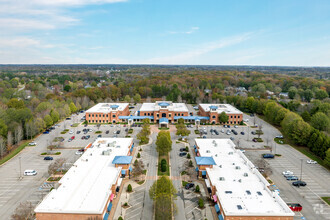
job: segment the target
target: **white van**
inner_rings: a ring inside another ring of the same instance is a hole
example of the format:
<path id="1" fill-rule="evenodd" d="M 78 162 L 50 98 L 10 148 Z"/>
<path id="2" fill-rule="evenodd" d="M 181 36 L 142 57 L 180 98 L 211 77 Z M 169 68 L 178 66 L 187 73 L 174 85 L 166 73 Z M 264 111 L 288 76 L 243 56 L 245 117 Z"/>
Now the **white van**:
<path id="1" fill-rule="evenodd" d="M 37 175 L 37 171 L 33 170 L 25 170 L 24 173 L 25 176 L 32 176 Z"/>

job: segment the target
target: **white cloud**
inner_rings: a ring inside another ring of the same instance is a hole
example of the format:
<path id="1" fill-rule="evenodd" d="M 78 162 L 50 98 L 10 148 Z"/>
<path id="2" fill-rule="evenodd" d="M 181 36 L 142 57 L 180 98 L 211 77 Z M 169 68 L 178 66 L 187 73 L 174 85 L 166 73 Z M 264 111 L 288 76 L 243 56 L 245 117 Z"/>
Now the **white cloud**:
<path id="1" fill-rule="evenodd" d="M 25 37 L 18 37 L 14 38 L 0 38 L 0 51 L 2 47 L 4 49 L 13 48 L 19 51 L 20 49 L 25 48 L 53 48 L 54 46 L 54 45 L 42 43 L 41 41 L 36 39 Z"/>
<path id="2" fill-rule="evenodd" d="M 147 61 L 146 63 L 155 64 L 188 64 L 192 63 L 192 60 L 204 54 L 226 47 L 233 45 L 238 44 L 249 39 L 251 37 L 251 33 L 246 33 L 241 35 L 240 35 L 218 40 L 218 41 L 206 43 L 199 46 L 194 49 L 179 53 L 172 56 L 153 58 Z"/>
<path id="3" fill-rule="evenodd" d="M 191 34 L 199 30 L 199 27 L 192 27 L 187 31 L 171 31 L 168 33 L 173 34 Z"/>

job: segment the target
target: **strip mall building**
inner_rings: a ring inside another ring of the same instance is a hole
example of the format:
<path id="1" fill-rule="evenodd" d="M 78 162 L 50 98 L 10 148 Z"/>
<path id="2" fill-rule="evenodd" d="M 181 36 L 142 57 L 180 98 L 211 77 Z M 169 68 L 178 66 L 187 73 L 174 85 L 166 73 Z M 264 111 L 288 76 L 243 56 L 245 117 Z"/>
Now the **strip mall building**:
<path id="1" fill-rule="evenodd" d="M 129 116 L 130 113 L 129 108 L 129 104 L 127 103 L 99 103 L 86 111 L 86 119 L 88 123 L 114 123 L 121 122 L 120 116 Z"/>
<path id="2" fill-rule="evenodd" d="M 278 192 L 269 190 L 270 184 L 260 173 L 244 154 L 240 150 L 235 148 L 235 144 L 229 139 L 195 139 L 195 147 L 197 168 L 196 169 L 198 176 L 203 176 L 211 198 L 215 203 L 214 207 L 220 220 L 293 220 L 294 213 L 291 210 L 278 194 Z"/>
<path id="3" fill-rule="evenodd" d="M 199 114 L 200 116 L 209 117 L 209 122 L 213 124 L 218 124 L 219 122 L 219 118 L 218 116 L 223 112 L 224 112 L 228 115 L 229 119 L 228 120 L 228 124 L 240 124 L 243 119 L 243 113 L 239 110 L 229 104 L 199 104 Z"/>
<path id="4" fill-rule="evenodd" d="M 130 155 L 134 146 L 132 138 L 100 138 L 95 141 L 73 165 L 65 175 L 59 180 L 59 187 L 51 191 L 35 209 L 36 217 L 37 220 L 62 220 L 99 219 L 108 220 L 109 216 L 113 216 L 114 208 L 112 209 L 113 201 L 118 196 L 123 178 L 130 175 L 132 156 Z"/>

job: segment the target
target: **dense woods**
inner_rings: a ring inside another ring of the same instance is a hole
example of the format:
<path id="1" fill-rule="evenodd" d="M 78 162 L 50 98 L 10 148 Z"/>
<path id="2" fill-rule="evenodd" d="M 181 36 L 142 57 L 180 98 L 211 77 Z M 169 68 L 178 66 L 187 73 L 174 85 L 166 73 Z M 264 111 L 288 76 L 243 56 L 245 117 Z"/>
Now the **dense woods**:
<path id="1" fill-rule="evenodd" d="M 308 147 L 313 153 L 326 161 L 326 153 L 329 147 L 330 83 L 323 69 L 319 74 L 315 74 L 319 79 L 301 76 L 306 74 L 299 74 L 299 69 L 295 70 L 295 77 L 283 74 L 271 74 L 248 70 L 195 67 L 163 66 L 122 66 L 110 67 L 94 66 L 46 66 L 26 67 L 22 66 L 2 67 L 0 73 L 0 156 L 4 156 L 19 144 L 21 140 L 29 139 L 66 117 L 77 111 L 88 108 L 99 102 L 113 102 L 122 101 L 134 103 L 161 99 L 194 104 L 203 103 L 228 103 L 233 104 L 243 111 L 256 113 L 264 116 L 267 121 L 281 128 L 285 135 L 292 140 L 295 144 Z M 144 133 L 141 137 L 148 137 Z"/>

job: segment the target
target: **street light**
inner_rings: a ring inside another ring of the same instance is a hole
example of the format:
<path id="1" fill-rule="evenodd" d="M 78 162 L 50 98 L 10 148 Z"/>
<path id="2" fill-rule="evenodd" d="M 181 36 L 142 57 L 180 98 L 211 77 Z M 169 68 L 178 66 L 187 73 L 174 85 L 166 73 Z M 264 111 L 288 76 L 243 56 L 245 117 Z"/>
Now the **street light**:
<path id="1" fill-rule="evenodd" d="M 21 172 L 21 157 L 19 157 L 19 179 L 21 180 L 22 179 Z"/>
<path id="2" fill-rule="evenodd" d="M 299 159 L 301 160 L 301 169 L 300 176 L 300 180 L 302 180 L 302 169 L 303 163 L 303 159 Z"/>

